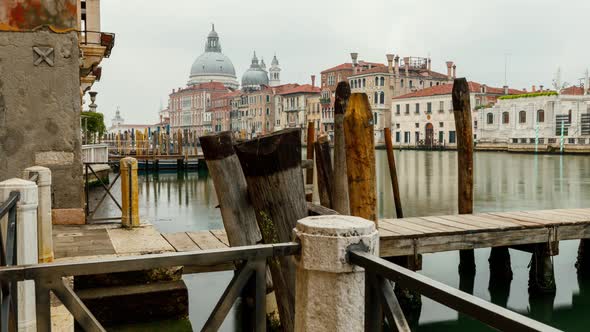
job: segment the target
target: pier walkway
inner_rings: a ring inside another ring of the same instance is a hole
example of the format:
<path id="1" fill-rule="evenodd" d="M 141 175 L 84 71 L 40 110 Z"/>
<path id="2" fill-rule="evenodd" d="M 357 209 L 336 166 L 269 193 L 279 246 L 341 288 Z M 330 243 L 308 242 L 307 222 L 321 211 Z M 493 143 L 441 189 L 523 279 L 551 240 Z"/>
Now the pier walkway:
<path id="1" fill-rule="evenodd" d="M 562 240 L 580 239 L 590 237 L 590 209 L 558 209 L 552 210 L 501 212 L 480 213 L 465 215 L 453 215 L 418 217 L 395 219 L 383 219 L 379 221 L 380 245 L 380 255 L 386 257 L 490 247 L 520 245 L 538 243 L 550 243 Z M 208 231 L 161 234 L 177 251 L 186 251 L 216 249 L 230 247 L 223 229 Z"/>

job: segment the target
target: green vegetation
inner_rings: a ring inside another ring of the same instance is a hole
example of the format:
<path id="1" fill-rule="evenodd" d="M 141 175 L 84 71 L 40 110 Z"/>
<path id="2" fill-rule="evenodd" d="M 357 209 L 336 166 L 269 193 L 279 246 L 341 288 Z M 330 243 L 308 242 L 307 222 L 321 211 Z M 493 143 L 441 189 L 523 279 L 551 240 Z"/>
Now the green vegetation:
<path id="1" fill-rule="evenodd" d="M 497 99 L 504 100 L 510 99 L 527 98 L 543 96 L 553 96 L 558 95 L 558 93 L 554 91 L 545 91 L 541 92 L 538 92 L 521 94 L 513 95 L 507 95 L 501 96 Z"/>
<path id="2" fill-rule="evenodd" d="M 474 108 L 474 110 L 484 109 L 487 108 L 491 108 L 493 105 L 493 103 L 489 103 L 484 105 L 479 105 Z"/>
<path id="3" fill-rule="evenodd" d="M 104 123 L 104 116 L 102 113 L 94 112 L 84 112 L 81 114 L 82 118 L 82 122 L 81 122 L 83 133 L 85 130 L 85 134 L 88 143 L 95 141 L 96 137 L 102 137 L 106 131 L 106 127 Z"/>

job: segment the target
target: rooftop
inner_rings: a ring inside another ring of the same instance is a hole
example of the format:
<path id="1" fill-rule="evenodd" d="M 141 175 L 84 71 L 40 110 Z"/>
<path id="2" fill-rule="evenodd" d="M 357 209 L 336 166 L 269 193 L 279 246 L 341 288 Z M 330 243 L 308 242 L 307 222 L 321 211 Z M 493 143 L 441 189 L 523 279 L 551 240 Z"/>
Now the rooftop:
<path id="1" fill-rule="evenodd" d="M 401 99 L 423 97 L 433 96 L 440 95 L 448 95 L 452 94 L 453 84 L 444 84 L 430 87 L 403 95 L 393 98 L 394 99 Z M 476 82 L 470 81 L 468 83 L 471 93 L 481 93 L 484 85 Z M 486 94 L 491 94 L 504 95 L 504 88 L 499 88 L 486 86 Z M 516 89 L 509 89 L 507 94 L 519 94 L 524 92 Z"/>

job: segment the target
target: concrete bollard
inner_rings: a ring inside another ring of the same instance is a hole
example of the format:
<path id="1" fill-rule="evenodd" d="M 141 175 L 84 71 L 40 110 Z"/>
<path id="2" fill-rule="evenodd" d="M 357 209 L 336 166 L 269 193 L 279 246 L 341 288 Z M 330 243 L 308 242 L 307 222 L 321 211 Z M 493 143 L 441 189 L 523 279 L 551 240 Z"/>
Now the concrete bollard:
<path id="1" fill-rule="evenodd" d="M 295 258 L 297 267 L 296 278 L 295 321 L 295 331 L 364 331 L 365 276 L 364 269 L 347 263 L 347 250 L 352 246 L 377 255 L 379 238 L 374 222 L 351 216 L 332 215 L 308 217 L 298 221 L 294 233 L 301 244 L 301 255 Z"/>
<path id="2" fill-rule="evenodd" d="M 38 260 L 37 238 L 37 218 L 38 196 L 37 186 L 34 182 L 16 178 L 0 182 L 0 202 L 6 201 L 12 191 L 16 191 L 20 192 L 20 198 L 17 204 L 17 236 L 16 240 L 17 246 L 17 265 L 32 264 L 37 264 Z M 36 331 L 35 298 L 34 281 L 30 280 L 18 283 L 18 321 L 19 331 Z"/>
<path id="3" fill-rule="evenodd" d="M 33 166 L 24 170 L 23 177 L 25 179 L 29 179 L 32 175 L 37 174 L 38 176 L 37 182 L 38 192 L 37 226 L 38 246 L 38 263 L 48 263 L 53 261 L 54 257 L 52 235 L 52 214 L 51 175 L 51 171 L 49 168 L 40 166 Z"/>
<path id="4" fill-rule="evenodd" d="M 128 228 L 140 226 L 138 204 L 138 177 L 137 173 L 138 169 L 138 164 L 136 159 L 131 157 L 127 157 L 120 160 L 121 187 L 122 211 L 122 226 Z"/>

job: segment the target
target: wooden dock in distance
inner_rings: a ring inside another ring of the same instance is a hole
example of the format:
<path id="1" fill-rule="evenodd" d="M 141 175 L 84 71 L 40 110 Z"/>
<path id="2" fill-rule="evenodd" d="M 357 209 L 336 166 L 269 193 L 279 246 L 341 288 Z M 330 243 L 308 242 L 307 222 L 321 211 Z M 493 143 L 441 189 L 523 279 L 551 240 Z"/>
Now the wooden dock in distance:
<path id="1" fill-rule="evenodd" d="M 473 214 L 418 217 L 395 219 L 383 219 L 379 220 L 380 246 L 380 255 L 385 257 L 410 255 L 469 249 L 504 246 L 512 246 L 539 243 L 548 243 L 564 240 L 590 238 L 590 209 L 558 209 L 552 210 L 477 213 Z M 230 247 L 223 230 L 162 234 L 165 239 L 178 251 L 203 250 Z M 233 269 L 233 266 L 216 267 L 216 270 Z"/>

